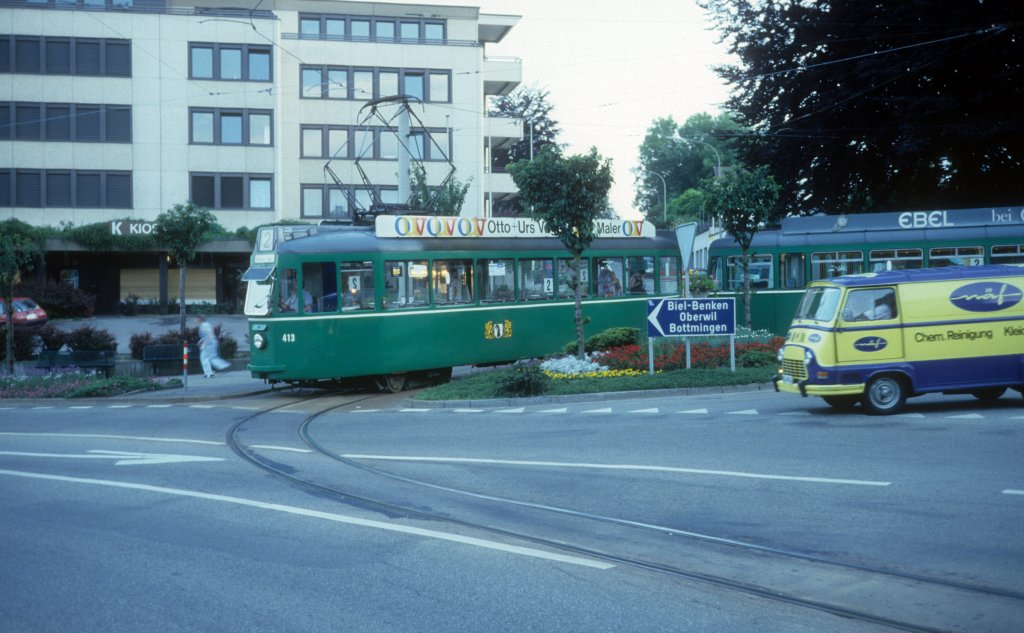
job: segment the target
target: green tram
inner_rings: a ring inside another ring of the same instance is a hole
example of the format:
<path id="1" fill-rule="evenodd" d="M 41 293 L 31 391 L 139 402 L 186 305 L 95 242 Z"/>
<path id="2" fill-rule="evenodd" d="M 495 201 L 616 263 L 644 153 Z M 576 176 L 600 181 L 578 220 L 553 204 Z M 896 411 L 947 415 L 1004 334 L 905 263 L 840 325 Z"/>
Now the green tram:
<path id="1" fill-rule="evenodd" d="M 750 248 L 751 261 L 748 272 L 752 288 L 751 303 L 752 327 L 782 335 L 786 334 L 807 285 L 812 281 L 859 273 L 957 265 L 1024 264 L 1024 207 L 1010 207 L 841 215 L 819 215 L 784 218 L 779 228 L 762 230 L 756 234 Z M 743 314 L 741 248 L 731 237 L 714 240 L 709 249 L 709 272 L 720 288 L 719 294 L 737 296 L 737 314 Z"/>
<path id="2" fill-rule="evenodd" d="M 555 353 L 575 339 L 573 261 L 559 240 L 547 235 L 537 222 L 516 218 L 433 218 L 422 216 L 378 216 L 375 228 L 303 225 L 262 227 L 244 281 L 248 282 L 245 312 L 249 318 L 250 370 L 254 378 L 297 384 L 370 377 L 385 391 L 401 391 L 411 377 L 446 381 L 455 366 L 497 364 Z M 597 226 L 599 235 L 583 255 L 579 273 L 583 289 L 583 314 L 590 334 L 615 326 L 644 327 L 647 298 L 661 295 L 678 296 L 682 287 L 682 265 L 675 235 L 642 221 L 602 220 Z"/>

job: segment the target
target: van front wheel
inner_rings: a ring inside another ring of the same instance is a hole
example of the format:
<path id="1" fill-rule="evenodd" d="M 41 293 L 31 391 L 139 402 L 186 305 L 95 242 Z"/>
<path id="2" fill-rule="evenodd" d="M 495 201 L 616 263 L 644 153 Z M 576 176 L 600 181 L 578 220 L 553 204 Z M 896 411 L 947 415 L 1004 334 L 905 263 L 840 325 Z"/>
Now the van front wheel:
<path id="1" fill-rule="evenodd" d="M 987 388 L 971 391 L 972 395 L 976 398 L 981 400 L 990 401 L 998 399 L 1005 393 L 1006 389 L 1005 387 L 994 387 L 992 388 Z"/>
<path id="2" fill-rule="evenodd" d="M 872 380 L 868 385 L 863 398 L 863 405 L 872 415 L 885 415 L 897 413 L 903 408 L 907 396 L 904 384 L 899 378 L 892 376 L 881 376 Z"/>

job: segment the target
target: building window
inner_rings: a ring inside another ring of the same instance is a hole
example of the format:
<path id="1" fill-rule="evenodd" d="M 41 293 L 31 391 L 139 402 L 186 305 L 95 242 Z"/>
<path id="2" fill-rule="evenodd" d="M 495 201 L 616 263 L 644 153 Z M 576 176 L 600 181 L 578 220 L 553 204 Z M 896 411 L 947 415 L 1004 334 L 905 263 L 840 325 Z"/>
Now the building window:
<path id="1" fill-rule="evenodd" d="M 40 108 L 39 104 L 17 104 L 15 107 L 15 118 L 16 122 L 15 133 L 15 139 L 20 140 L 41 140 L 41 129 Z"/>
<path id="2" fill-rule="evenodd" d="M 372 69 L 329 66 L 302 66 L 300 73 L 301 81 L 300 94 L 301 98 L 326 99 L 353 99 L 359 101 L 404 94 L 429 102 L 451 102 L 451 72 L 443 70 L 405 69 Z"/>
<path id="3" fill-rule="evenodd" d="M 191 144 L 245 145 L 256 146 L 268 146 L 272 144 L 272 115 L 271 111 L 250 110 L 190 108 Z"/>
<path id="4" fill-rule="evenodd" d="M 323 130 L 319 128 L 303 128 L 301 134 L 302 134 L 301 145 L 301 157 L 322 158 L 324 153 L 323 142 Z"/>
<path id="5" fill-rule="evenodd" d="M 190 79 L 203 79 L 233 81 L 272 81 L 272 59 L 270 46 L 239 44 L 205 43 L 189 43 L 189 58 L 190 62 L 189 75 Z"/>
<path id="6" fill-rule="evenodd" d="M 11 190 L 11 171 L 0 171 L 0 202 L 0 206 L 11 206 L 12 199 L 15 206 L 61 208 L 132 208 L 132 193 L 131 172 L 66 170 L 17 170 L 14 174 L 14 191 Z"/>
<path id="7" fill-rule="evenodd" d="M 273 199 L 272 176 L 268 174 L 220 174 L 191 172 L 190 177 L 190 199 L 194 204 L 216 210 L 242 209 L 253 210 L 273 209 Z"/>
<path id="8" fill-rule="evenodd" d="M 15 140 L 37 140 L 72 142 L 95 142 L 130 143 L 132 138 L 131 125 L 131 107 L 124 105 L 45 103 L 22 103 L 0 102 L 0 138 L 11 138 L 12 122 L 9 115 L 14 114 L 13 128 Z"/>
<path id="9" fill-rule="evenodd" d="M 32 74 L 108 76 L 131 77 L 131 41 L 121 39 L 17 36 L 13 37 L 14 48 L 12 69 L 10 44 L 13 36 L 0 37 L 0 72 L 10 72 Z"/>
<path id="10" fill-rule="evenodd" d="M 443 20 L 405 19 L 399 21 L 392 17 L 376 17 L 321 14 L 301 14 L 299 18 L 299 38 L 304 39 L 313 39 L 391 42 L 395 42 L 397 22 L 403 43 L 420 43 L 425 42 L 433 44 L 442 43 L 446 41 L 446 24 Z"/>
<path id="11" fill-rule="evenodd" d="M 347 220 L 351 218 L 349 211 L 349 189 L 317 184 L 315 185 L 301 185 L 301 217 L 307 218 Z"/>

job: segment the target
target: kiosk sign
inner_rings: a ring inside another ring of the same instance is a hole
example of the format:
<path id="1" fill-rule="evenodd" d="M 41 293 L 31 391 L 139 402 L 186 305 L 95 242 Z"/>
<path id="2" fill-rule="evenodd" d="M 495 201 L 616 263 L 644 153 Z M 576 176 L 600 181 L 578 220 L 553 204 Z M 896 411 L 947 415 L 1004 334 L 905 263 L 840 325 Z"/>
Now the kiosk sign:
<path id="1" fill-rule="evenodd" d="M 647 328 L 649 337 L 727 335 L 735 335 L 735 298 L 729 297 L 722 298 L 674 299 L 648 300 Z"/>

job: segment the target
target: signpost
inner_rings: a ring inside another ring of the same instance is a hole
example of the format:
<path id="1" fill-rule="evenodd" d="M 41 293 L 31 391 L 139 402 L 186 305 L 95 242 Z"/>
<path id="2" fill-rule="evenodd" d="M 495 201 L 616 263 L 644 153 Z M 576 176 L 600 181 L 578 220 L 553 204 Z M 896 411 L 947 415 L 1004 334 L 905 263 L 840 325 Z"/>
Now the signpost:
<path id="1" fill-rule="evenodd" d="M 679 336 L 686 337 L 686 366 L 688 370 L 691 364 L 689 336 L 730 336 L 730 370 L 735 372 L 735 297 L 713 297 L 711 298 L 674 298 L 647 301 L 647 325 L 649 345 L 649 372 L 654 374 L 654 338 L 670 336 Z"/>

